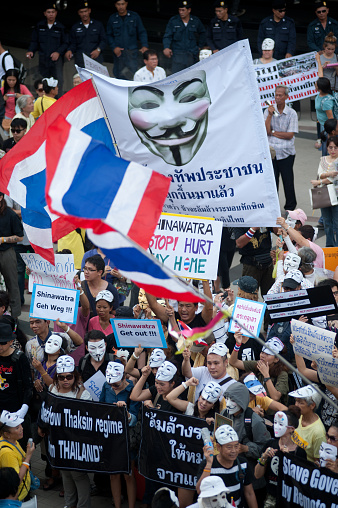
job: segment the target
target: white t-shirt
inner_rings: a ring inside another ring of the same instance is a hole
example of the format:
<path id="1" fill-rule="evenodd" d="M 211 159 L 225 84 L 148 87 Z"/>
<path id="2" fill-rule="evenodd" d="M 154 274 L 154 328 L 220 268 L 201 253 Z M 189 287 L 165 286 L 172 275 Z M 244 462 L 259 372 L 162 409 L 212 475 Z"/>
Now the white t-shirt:
<path id="1" fill-rule="evenodd" d="M 150 71 L 144 66 L 137 71 L 134 76 L 134 81 L 145 82 L 153 82 L 161 80 L 165 78 L 166 78 L 166 73 L 164 69 L 158 66 L 154 69 L 154 74 Z"/>
<path id="2" fill-rule="evenodd" d="M 11 55 L 6 51 L 0 55 L 0 79 L 1 81 L 6 72 L 3 67 L 3 60 L 5 57 L 5 60 L 4 65 L 6 70 L 15 68 L 14 67 L 14 61 Z"/>
<path id="3" fill-rule="evenodd" d="M 57 388 L 56 386 L 52 386 L 52 387 L 50 390 L 51 393 L 56 395 L 65 397 L 69 398 L 73 398 L 75 399 L 77 395 L 77 392 L 73 392 L 73 391 L 66 393 L 60 393 Z M 82 400 L 92 400 L 92 398 L 90 394 L 87 390 L 84 390 L 81 395 L 80 398 Z"/>
<path id="4" fill-rule="evenodd" d="M 222 395 L 230 385 L 236 382 L 235 380 L 230 377 L 227 373 L 224 377 L 217 379 L 213 378 L 209 372 L 207 367 L 202 366 L 200 367 L 196 367 L 191 369 L 192 373 L 192 377 L 196 377 L 199 381 L 198 387 L 196 385 L 195 398 L 195 403 L 198 399 L 200 394 L 206 385 L 211 381 L 219 383 L 229 377 L 229 381 L 221 385 Z"/>

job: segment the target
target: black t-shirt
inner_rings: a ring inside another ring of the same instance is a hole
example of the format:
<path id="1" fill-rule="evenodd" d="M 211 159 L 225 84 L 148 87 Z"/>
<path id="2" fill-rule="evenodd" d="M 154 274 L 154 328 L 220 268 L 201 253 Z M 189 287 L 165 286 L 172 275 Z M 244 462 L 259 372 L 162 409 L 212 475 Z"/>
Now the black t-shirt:
<path id="1" fill-rule="evenodd" d="M 203 318 L 200 312 L 199 314 L 195 314 L 195 315 L 191 322 L 185 324 L 191 328 L 200 327 L 205 327 L 206 325 L 206 323 Z M 178 312 L 176 310 L 175 312 L 175 320 L 181 320 L 181 318 Z"/>
<path id="2" fill-rule="evenodd" d="M 7 207 L 2 215 L 0 215 L 0 237 L 7 237 L 15 235 L 21 237 L 23 237 L 24 234 L 22 225 L 17 215 L 12 209 Z M 15 244 L 11 243 L 0 243 L 0 251 L 4 251 L 10 249 Z"/>
<path id="3" fill-rule="evenodd" d="M 170 404 L 167 400 L 163 399 L 162 395 L 160 395 L 157 399 L 155 406 L 155 408 L 171 412 L 180 413 L 182 412 L 178 410 Z M 155 386 L 151 386 L 149 389 L 151 393 L 151 400 L 153 403 L 158 394 L 157 390 Z"/>
<path id="4" fill-rule="evenodd" d="M 238 359 L 244 361 L 258 361 L 260 358 L 260 353 L 263 347 L 254 339 L 250 337 L 245 344 L 241 343 L 240 349 L 238 353 Z M 231 354 L 236 343 L 233 333 L 228 333 L 228 338 L 226 344 L 229 349 L 229 353 Z M 259 337 L 264 340 L 263 336 Z"/>
<path id="5" fill-rule="evenodd" d="M 278 480 L 279 456 L 276 454 L 273 458 L 268 460 L 266 467 L 265 475 L 267 492 L 275 497 Z M 262 455 L 266 450 L 267 448 L 271 447 L 271 448 L 279 450 L 279 440 L 274 438 L 268 441 L 265 445 L 262 450 Z M 290 451 L 289 453 L 301 459 L 307 460 L 307 456 L 305 450 L 297 446 L 296 451 Z"/>
<path id="6" fill-rule="evenodd" d="M 239 254 L 240 253 L 242 257 L 240 261 L 241 263 L 254 265 L 254 257 L 256 257 L 258 263 L 265 264 L 271 264 L 272 259 L 268 257 L 272 247 L 271 240 L 271 232 L 269 228 L 263 233 L 261 233 L 260 230 L 256 231 L 254 235 L 248 243 L 248 244 L 243 247 L 239 249 Z M 249 228 L 234 228 L 235 239 L 237 239 L 246 233 Z M 260 255 L 262 258 L 261 260 Z"/>
<path id="7" fill-rule="evenodd" d="M 15 412 L 19 410 L 23 403 L 29 405 L 32 395 L 32 387 L 33 389 L 30 365 L 27 358 L 24 353 L 21 353 L 16 361 L 13 362 L 12 355 L 6 356 L 0 356 L 0 414 L 3 410 L 7 410 L 10 412 Z"/>
<path id="8" fill-rule="evenodd" d="M 10 138 L 4 141 L 2 149 L 7 153 L 9 151 L 14 147 L 16 143 L 15 144 L 14 138 Z"/>
<path id="9" fill-rule="evenodd" d="M 90 354 L 86 355 L 80 359 L 78 366 L 78 370 L 82 378 L 83 382 L 85 382 L 89 379 L 95 374 L 99 371 L 101 371 L 105 376 L 107 366 L 109 362 L 110 361 L 114 361 L 112 353 L 110 359 L 109 356 L 106 352 L 103 362 L 98 369 L 99 370 L 95 370 L 95 369 L 91 362 L 91 358 Z M 85 359 L 83 363 L 83 361 L 84 357 Z"/>
<path id="10" fill-rule="evenodd" d="M 218 462 L 217 457 L 214 457 L 211 469 L 210 476 L 219 476 L 230 491 L 227 495 L 228 502 L 231 503 L 231 497 L 235 502 L 237 507 L 242 508 L 246 505 L 244 496 L 243 487 L 253 483 L 253 473 L 251 468 L 246 459 L 240 456 L 238 458 L 240 465 L 239 468 L 237 460 L 235 460 L 232 467 L 228 469 L 223 466 Z M 202 460 L 197 474 L 198 480 L 201 476 L 206 464 L 206 460 Z M 244 478 L 240 480 L 243 474 Z M 242 482 L 242 488 L 240 487 Z"/>

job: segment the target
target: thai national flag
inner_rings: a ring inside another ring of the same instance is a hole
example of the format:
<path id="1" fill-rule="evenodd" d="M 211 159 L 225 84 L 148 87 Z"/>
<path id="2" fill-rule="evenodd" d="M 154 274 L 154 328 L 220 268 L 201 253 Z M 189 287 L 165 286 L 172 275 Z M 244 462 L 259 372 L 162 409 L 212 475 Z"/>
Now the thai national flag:
<path id="1" fill-rule="evenodd" d="M 118 158 L 102 144 L 77 129 L 60 116 L 48 129 L 46 146 L 47 178 L 46 193 L 48 205 L 56 213 L 77 226 L 86 228 L 89 237 L 95 245 L 101 248 L 122 274 L 155 296 L 190 301 L 203 301 L 193 289 L 172 275 L 140 246 L 147 248 L 159 217 L 170 185 L 170 179 L 141 165 Z"/>
<path id="2" fill-rule="evenodd" d="M 89 80 L 74 88 L 62 97 L 39 118 L 35 124 L 23 138 L 0 161 L 0 190 L 9 196 L 21 205 L 23 223 L 29 240 L 35 251 L 50 262 L 54 263 L 53 241 L 57 240 L 74 229 L 73 225 L 54 215 L 50 212 L 45 199 L 46 168 L 45 145 L 47 129 L 61 113 L 72 125 L 101 141 L 113 151 L 113 142 L 104 118 L 104 114 L 91 81 Z M 51 227 L 53 222 L 53 236 Z"/>

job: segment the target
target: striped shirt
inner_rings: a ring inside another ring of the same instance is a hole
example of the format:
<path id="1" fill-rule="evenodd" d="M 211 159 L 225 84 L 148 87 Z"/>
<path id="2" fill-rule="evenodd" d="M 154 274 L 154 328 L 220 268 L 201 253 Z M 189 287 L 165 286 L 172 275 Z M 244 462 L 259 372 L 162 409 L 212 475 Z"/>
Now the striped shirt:
<path id="1" fill-rule="evenodd" d="M 289 132 L 298 133 L 298 119 L 296 111 L 289 107 L 290 106 L 285 105 L 283 112 L 277 116 L 273 115 L 271 121 L 271 129 L 277 132 Z M 291 155 L 295 155 L 296 154 L 294 141 L 295 139 L 294 135 L 291 140 L 280 139 L 272 135 L 273 136 L 268 136 L 268 142 L 271 147 L 275 149 L 276 153 L 276 160 L 284 159 Z M 264 112 L 264 120 L 266 120 L 268 113 L 268 108 Z"/>
<path id="2" fill-rule="evenodd" d="M 217 457 L 214 457 L 211 469 L 210 476 L 219 476 L 224 482 L 225 486 L 229 489 L 229 493 L 227 493 L 227 499 L 230 504 L 232 497 L 237 507 L 242 508 L 246 506 L 245 501 L 242 497 L 240 481 L 240 474 L 245 476 L 244 477 L 241 484 L 244 486 L 251 484 L 253 480 L 253 474 L 246 460 L 242 457 L 237 457 L 240 463 L 241 471 L 239 471 L 239 467 L 237 461 L 234 461 L 233 467 L 229 468 L 225 468 L 218 462 Z M 206 462 L 207 461 L 203 461 L 200 466 L 198 477 L 202 475 Z"/>

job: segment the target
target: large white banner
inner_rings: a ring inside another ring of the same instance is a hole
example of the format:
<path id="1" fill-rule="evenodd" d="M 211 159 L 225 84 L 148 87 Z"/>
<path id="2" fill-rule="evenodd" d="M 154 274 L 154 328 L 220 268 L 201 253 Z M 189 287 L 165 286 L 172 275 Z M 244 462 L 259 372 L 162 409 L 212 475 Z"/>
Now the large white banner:
<path id="1" fill-rule="evenodd" d="M 319 94 L 315 87 L 315 83 L 318 78 L 318 66 L 315 57 L 316 52 L 308 53 L 277 61 L 271 63 L 266 65 L 255 65 L 255 68 L 261 101 L 261 105 L 264 109 L 267 106 L 265 102 L 267 100 L 275 105 L 275 87 L 278 85 L 284 85 L 288 87 L 289 91 L 287 102 L 292 102 L 307 98 Z"/>
<path id="2" fill-rule="evenodd" d="M 171 178 L 172 182 L 163 212 L 214 217 L 229 226 L 275 226 L 280 211 L 271 159 L 252 59 L 248 41 L 242 40 L 187 69 L 155 83 L 143 84 L 113 79 L 80 68 L 81 79 L 93 79 L 113 133 L 117 153 L 123 158 L 147 165 Z"/>

